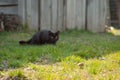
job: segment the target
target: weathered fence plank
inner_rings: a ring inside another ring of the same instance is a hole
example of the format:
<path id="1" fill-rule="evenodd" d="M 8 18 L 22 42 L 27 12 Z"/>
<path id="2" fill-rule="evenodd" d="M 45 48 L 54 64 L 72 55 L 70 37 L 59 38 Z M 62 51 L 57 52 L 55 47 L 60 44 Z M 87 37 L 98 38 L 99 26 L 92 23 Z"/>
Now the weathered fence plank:
<path id="1" fill-rule="evenodd" d="M 35 30 L 39 29 L 38 28 L 38 17 L 39 19 L 38 12 L 38 0 L 32 0 L 31 4 L 32 3 L 31 9 L 32 9 L 31 15 L 32 21 L 32 28 Z"/>
<path id="2" fill-rule="evenodd" d="M 85 29 L 85 27 L 86 21 L 85 23 L 86 15 L 86 0 L 76 0 L 76 20 L 77 18 L 76 23 L 76 27 L 79 29 Z"/>
<path id="3" fill-rule="evenodd" d="M 41 0 L 41 29 L 51 29 L 51 23 L 52 25 L 51 20 L 51 0 Z"/>
<path id="4" fill-rule="evenodd" d="M 73 29 L 77 26 L 75 25 L 76 23 L 76 15 L 75 17 L 76 13 L 76 0 L 67 0 L 67 29 Z"/>
<path id="5" fill-rule="evenodd" d="M 73 29 L 75 28 L 80 29 L 85 29 L 85 25 L 86 11 L 86 0 L 68 0 L 67 3 L 67 28 L 69 29 Z"/>
<path id="6" fill-rule="evenodd" d="M 26 20 L 28 21 L 26 21 L 30 29 L 32 29 L 32 0 L 26 0 Z"/>
<path id="7" fill-rule="evenodd" d="M 0 0 L 0 14 L 2 12 L 8 14 L 18 14 L 18 1 L 16 0 Z"/>
<path id="8" fill-rule="evenodd" d="M 52 0 L 51 3 L 52 8 L 51 9 L 51 24 L 52 22 L 51 29 L 53 30 L 57 30 L 58 22 L 58 18 L 57 20 L 58 16 L 57 18 L 58 14 L 58 7 L 57 0 Z"/>
<path id="9" fill-rule="evenodd" d="M 64 9 L 65 5 L 63 1 L 64 0 L 58 0 L 58 4 L 57 2 L 58 6 L 58 14 L 57 12 L 58 15 L 57 20 L 58 18 L 58 22 L 57 29 L 63 31 L 61 30 L 65 30 L 64 21 L 65 23 L 64 18 L 65 15 L 64 14 Z"/>
<path id="10" fill-rule="evenodd" d="M 21 19 L 22 24 L 26 24 L 26 0 L 18 0 L 18 4 L 19 2 L 18 7 L 18 14 L 20 17 L 20 21 Z"/>
<path id="11" fill-rule="evenodd" d="M 103 32 L 104 31 L 106 18 L 107 16 L 106 17 L 107 12 L 106 14 L 107 9 L 106 11 L 107 7 L 106 3 L 108 1 L 106 0 L 89 0 L 88 5 L 88 14 L 87 12 L 88 16 L 87 21 L 88 25 L 87 23 L 88 30 L 89 30 L 93 32 Z"/>

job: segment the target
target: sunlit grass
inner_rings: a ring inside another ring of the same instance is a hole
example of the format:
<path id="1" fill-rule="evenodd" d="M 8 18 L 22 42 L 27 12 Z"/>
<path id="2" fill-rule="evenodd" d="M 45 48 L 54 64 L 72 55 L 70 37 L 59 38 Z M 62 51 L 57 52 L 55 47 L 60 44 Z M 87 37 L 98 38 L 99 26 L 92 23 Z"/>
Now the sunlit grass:
<path id="1" fill-rule="evenodd" d="M 120 37 L 118 36 L 114 36 L 110 34 L 102 33 L 101 34 L 97 33 L 92 33 L 87 31 L 71 30 L 72 31 L 63 32 L 60 34 L 60 38 L 56 45 L 44 45 L 40 46 L 26 45 L 22 46 L 18 44 L 19 39 L 20 40 L 26 40 L 30 38 L 35 32 L 13 32 L 15 33 L 10 32 L 6 32 L 0 33 L 0 70 L 1 70 L 0 74 L 0 78 L 7 79 L 16 79 L 14 78 L 21 79 L 19 78 L 26 80 L 26 79 L 31 80 L 98 80 L 113 80 L 120 79 L 119 75 L 120 73 L 120 67 L 119 69 L 120 63 Z M 77 65 L 80 63 L 84 64 L 82 65 L 84 66 Z"/>
<path id="2" fill-rule="evenodd" d="M 116 36 L 120 36 L 120 29 L 117 29 L 112 26 L 108 27 L 106 28 L 108 28 L 107 31 L 108 32 Z"/>

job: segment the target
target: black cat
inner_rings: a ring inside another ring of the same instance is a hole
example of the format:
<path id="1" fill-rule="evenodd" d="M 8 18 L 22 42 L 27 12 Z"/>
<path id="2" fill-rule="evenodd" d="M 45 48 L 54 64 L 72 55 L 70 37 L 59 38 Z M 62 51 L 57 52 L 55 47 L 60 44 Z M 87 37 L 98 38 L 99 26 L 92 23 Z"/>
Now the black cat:
<path id="1" fill-rule="evenodd" d="M 26 41 L 19 41 L 19 44 L 33 44 L 37 45 L 46 44 L 56 44 L 57 40 L 58 42 L 59 36 L 59 31 L 58 31 L 54 33 L 48 30 L 43 30 L 38 32 L 34 35 L 33 36 L 30 40 Z"/>

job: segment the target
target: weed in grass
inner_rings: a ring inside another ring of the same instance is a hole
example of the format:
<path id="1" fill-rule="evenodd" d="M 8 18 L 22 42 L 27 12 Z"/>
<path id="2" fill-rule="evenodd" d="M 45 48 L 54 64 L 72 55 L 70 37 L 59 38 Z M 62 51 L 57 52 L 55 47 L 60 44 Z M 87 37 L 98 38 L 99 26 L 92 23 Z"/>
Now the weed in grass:
<path id="1" fill-rule="evenodd" d="M 16 70 L 12 71 L 9 71 L 8 74 L 10 77 L 15 77 L 13 76 L 22 77 L 24 76 L 24 72 L 23 72 L 20 70 Z"/>

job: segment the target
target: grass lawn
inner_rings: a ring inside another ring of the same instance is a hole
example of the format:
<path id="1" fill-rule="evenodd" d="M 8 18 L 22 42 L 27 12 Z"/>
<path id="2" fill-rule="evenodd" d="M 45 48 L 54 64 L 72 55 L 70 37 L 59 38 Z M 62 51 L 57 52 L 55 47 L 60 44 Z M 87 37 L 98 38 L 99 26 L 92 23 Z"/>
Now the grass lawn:
<path id="1" fill-rule="evenodd" d="M 114 36 L 110 34 L 104 33 L 93 33 L 85 31 L 79 30 L 81 31 L 74 30 L 70 30 L 72 31 L 63 32 L 60 34 L 60 38 L 56 45 L 44 45 L 40 46 L 26 45 L 23 46 L 18 44 L 19 39 L 20 40 L 28 40 L 35 33 L 33 32 L 1 32 L 0 35 L 0 80 L 51 80 L 119 80 L 120 78 L 120 36 Z"/>

